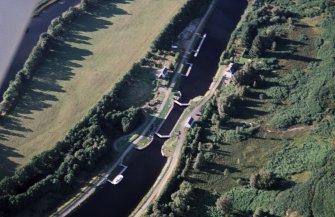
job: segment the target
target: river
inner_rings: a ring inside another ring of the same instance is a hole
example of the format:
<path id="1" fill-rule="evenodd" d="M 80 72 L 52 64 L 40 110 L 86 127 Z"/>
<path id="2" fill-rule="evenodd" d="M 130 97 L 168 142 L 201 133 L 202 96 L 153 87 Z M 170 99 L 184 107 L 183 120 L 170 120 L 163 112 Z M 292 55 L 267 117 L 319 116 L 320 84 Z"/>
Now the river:
<path id="1" fill-rule="evenodd" d="M 161 155 L 161 148 L 166 140 L 155 137 L 151 144 L 145 149 L 140 151 L 134 149 L 128 158 L 127 163 L 128 169 L 123 173 L 124 179 L 118 185 L 114 186 L 109 183 L 104 184 L 85 202 L 70 215 L 73 217 L 89 217 L 93 216 L 106 217 L 124 217 L 129 215 L 135 208 L 152 186 L 159 175 L 167 160 L 166 158 Z M 189 61 L 193 63 L 193 67 L 188 77 L 183 77 L 179 89 L 182 95 L 179 101 L 182 103 L 187 103 L 195 97 L 205 94 L 209 87 L 217 70 L 221 54 L 227 45 L 230 37 L 247 5 L 247 0 L 219 0 L 204 29 L 204 33 L 207 33 L 207 37 L 203 45 L 197 58 L 193 58 Z M 160 129 L 158 133 L 162 135 L 169 135 L 185 108 L 175 105 L 171 112 Z"/>

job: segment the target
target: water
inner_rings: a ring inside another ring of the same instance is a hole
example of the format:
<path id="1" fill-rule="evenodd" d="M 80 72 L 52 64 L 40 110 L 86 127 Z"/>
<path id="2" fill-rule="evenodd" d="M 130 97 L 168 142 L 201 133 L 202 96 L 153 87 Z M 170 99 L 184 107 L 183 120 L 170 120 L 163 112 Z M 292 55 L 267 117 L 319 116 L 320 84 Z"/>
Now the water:
<path id="1" fill-rule="evenodd" d="M 134 150 L 130 153 L 130 157 L 127 163 L 128 169 L 123 173 L 124 179 L 116 186 L 106 183 L 99 189 L 78 209 L 70 216 L 96 216 L 100 217 L 105 216 L 111 217 L 118 216 L 128 216 L 131 211 L 135 209 L 138 203 L 150 188 L 155 181 L 167 160 L 161 156 L 161 148 L 165 140 L 155 137 L 150 146 L 146 149 L 142 151 Z"/>
<path id="2" fill-rule="evenodd" d="M 124 177 L 121 183 L 115 186 L 108 183 L 103 185 L 80 207 L 70 215 L 74 217 L 88 217 L 92 216 L 107 217 L 124 217 L 129 215 L 154 183 L 166 162 L 166 158 L 161 155 L 161 148 L 165 140 L 155 137 L 153 141 L 147 149 L 141 151 L 133 150 L 127 162 L 128 169 L 123 173 Z M 187 103 L 194 97 L 205 94 L 208 89 L 217 70 L 221 53 L 225 48 L 229 40 L 231 32 L 234 30 L 247 4 L 247 0 L 220 0 L 209 19 L 204 31 L 208 35 L 197 58 L 189 60 L 193 65 L 192 71 L 188 77 L 182 78 L 180 89 L 182 96 L 179 102 Z M 169 135 L 182 113 L 184 108 L 175 105 L 159 131 L 161 135 Z"/>
<path id="3" fill-rule="evenodd" d="M 235 28 L 240 17 L 246 6 L 246 1 L 242 0 L 221 0 L 217 5 L 205 28 L 203 33 L 208 34 L 197 57 L 190 60 L 189 62 L 193 63 L 193 67 L 189 76 L 183 78 L 180 87 L 180 91 L 182 95 L 178 102 L 187 103 L 192 99 L 198 96 L 204 95 L 209 88 L 209 86 L 212 81 L 213 77 L 217 71 L 221 55 L 226 46 L 229 41 L 230 35 Z"/>
<path id="4" fill-rule="evenodd" d="M 0 87 L 0 91 L 1 101 L 4 92 L 5 92 L 9 85 L 9 82 L 14 79 L 17 72 L 22 69 L 25 62 L 31 52 L 33 48 L 37 43 L 38 40 L 41 33 L 46 32 L 51 22 L 51 20 L 60 15 L 70 7 L 74 6 L 79 3 L 80 0 L 60 0 L 50 6 L 45 10 L 38 16 L 32 18 L 28 27 L 26 28 L 28 29 L 23 38 L 13 60 L 4 80 L 2 86 Z"/>
<path id="5" fill-rule="evenodd" d="M 164 123 L 161 128 L 160 128 L 158 133 L 162 135 L 169 135 L 170 133 L 173 129 L 175 125 L 179 118 L 182 114 L 185 109 L 185 107 L 181 107 L 176 104 L 174 104 L 174 106 L 170 113 L 169 114 L 166 120 L 164 120 Z"/>

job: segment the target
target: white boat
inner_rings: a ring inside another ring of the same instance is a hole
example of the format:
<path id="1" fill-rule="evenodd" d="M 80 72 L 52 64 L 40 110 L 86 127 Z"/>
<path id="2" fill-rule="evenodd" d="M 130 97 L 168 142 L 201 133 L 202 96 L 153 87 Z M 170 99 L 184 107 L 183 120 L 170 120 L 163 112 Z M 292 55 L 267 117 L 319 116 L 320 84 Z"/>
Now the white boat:
<path id="1" fill-rule="evenodd" d="M 118 175 L 113 179 L 111 183 L 114 185 L 116 185 L 121 182 L 122 179 L 124 178 L 123 175 L 120 174 Z"/>

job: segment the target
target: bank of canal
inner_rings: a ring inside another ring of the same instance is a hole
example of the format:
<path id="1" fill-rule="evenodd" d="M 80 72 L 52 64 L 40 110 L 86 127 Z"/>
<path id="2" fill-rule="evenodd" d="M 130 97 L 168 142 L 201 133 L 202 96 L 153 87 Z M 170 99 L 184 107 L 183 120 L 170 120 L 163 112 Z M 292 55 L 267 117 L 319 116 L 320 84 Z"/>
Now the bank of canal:
<path id="1" fill-rule="evenodd" d="M 108 183 L 103 185 L 81 206 L 73 212 L 70 216 L 77 217 L 95 216 L 104 217 L 124 217 L 130 214 L 155 182 L 165 164 L 167 159 L 161 155 L 161 150 L 162 146 L 166 140 L 155 137 L 147 149 L 141 150 L 133 150 L 128 158 L 127 163 L 128 169 L 123 173 L 124 177 L 121 183 L 115 186 Z M 188 77 L 183 77 L 180 86 L 180 91 L 182 95 L 179 101 L 182 103 L 187 103 L 195 97 L 205 94 L 209 87 L 217 70 L 221 54 L 227 45 L 231 34 L 238 22 L 247 4 L 247 0 L 219 0 L 204 29 L 204 33 L 207 33 L 207 37 L 197 57 L 190 60 L 194 65 Z M 158 133 L 162 135 L 166 135 L 170 134 L 185 108 L 175 104 L 173 108 Z"/>

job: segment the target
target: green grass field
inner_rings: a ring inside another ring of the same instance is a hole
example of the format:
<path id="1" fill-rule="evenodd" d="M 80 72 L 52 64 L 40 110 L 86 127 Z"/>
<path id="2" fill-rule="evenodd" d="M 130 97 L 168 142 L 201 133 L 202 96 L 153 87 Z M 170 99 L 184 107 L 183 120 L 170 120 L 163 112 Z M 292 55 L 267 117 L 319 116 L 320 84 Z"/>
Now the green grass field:
<path id="1" fill-rule="evenodd" d="M 71 23 L 65 35 L 65 40 L 57 45 L 45 59 L 36 72 L 33 80 L 26 88 L 13 113 L 0 121 L 0 127 L 1 134 L 0 141 L 0 177 L 10 174 L 19 166 L 24 165 L 35 155 L 53 147 L 57 141 L 63 139 L 65 135 L 88 111 L 100 98 L 104 94 L 108 92 L 113 86 L 131 67 L 135 62 L 140 60 L 150 48 L 153 41 L 187 0 L 158 1 L 154 0 L 121 0 L 115 3 L 108 1 L 102 2 L 100 6 Z M 129 101 L 137 101 L 151 96 L 150 79 L 145 78 L 141 84 L 134 80 L 134 89 L 130 96 L 124 103 L 129 105 Z M 143 82 L 148 84 L 143 86 Z"/>

